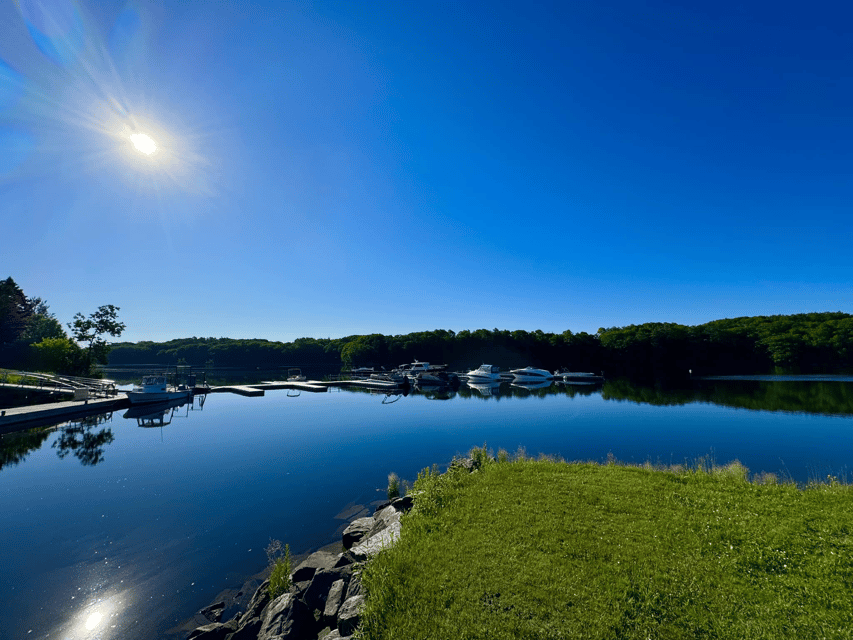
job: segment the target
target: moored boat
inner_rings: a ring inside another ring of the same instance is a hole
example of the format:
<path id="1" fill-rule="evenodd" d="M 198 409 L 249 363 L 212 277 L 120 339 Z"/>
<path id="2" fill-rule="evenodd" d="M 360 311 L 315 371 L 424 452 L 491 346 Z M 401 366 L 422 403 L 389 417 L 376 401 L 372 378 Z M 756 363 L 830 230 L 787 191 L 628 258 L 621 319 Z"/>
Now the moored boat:
<path id="1" fill-rule="evenodd" d="M 163 374 L 144 375 L 141 383 L 126 393 L 131 404 L 141 404 L 166 401 L 192 397 L 192 390 L 186 386 L 176 387 L 169 384 L 167 375 Z"/>
<path id="2" fill-rule="evenodd" d="M 529 366 L 522 369 L 514 369 L 510 371 L 514 378 L 514 382 L 538 382 L 549 381 L 553 379 L 554 375 L 547 370 L 534 368 Z"/>
<path id="3" fill-rule="evenodd" d="M 469 382 L 480 383 L 489 383 L 500 382 L 501 378 L 500 367 L 493 365 L 483 364 L 476 369 L 469 371 L 466 375 L 466 377 Z"/>

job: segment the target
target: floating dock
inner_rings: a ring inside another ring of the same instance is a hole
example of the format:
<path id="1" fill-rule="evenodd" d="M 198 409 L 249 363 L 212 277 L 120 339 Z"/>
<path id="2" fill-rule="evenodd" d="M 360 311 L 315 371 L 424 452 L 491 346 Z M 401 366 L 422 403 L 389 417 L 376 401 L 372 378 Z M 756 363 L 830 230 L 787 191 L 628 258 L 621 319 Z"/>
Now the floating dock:
<path id="1" fill-rule="evenodd" d="M 126 408 L 131 405 L 125 393 L 119 392 L 109 398 L 91 398 L 87 400 L 73 400 L 18 407 L 0 410 L 0 434 L 23 430 L 35 427 L 53 424 Z M 197 387 L 193 389 L 195 395 L 210 393 L 232 393 L 249 397 L 265 396 L 265 390 L 275 390 L 284 389 L 320 393 L 327 392 L 330 387 L 343 387 L 350 386 L 387 391 L 399 390 L 401 385 L 391 382 L 365 379 L 322 381 L 274 381 L 245 385 L 227 385 L 215 387 Z M 64 389 L 57 393 L 67 393 Z"/>
<path id="2" fill-rule="evenodd" d="M 74 401 L 67 401 L 12 408 L 0 410 L 0 434 L 31 428 L 122 409 L 131 406 L 125 393 L 120 393 L 110 398 L 102 398 Z"/>

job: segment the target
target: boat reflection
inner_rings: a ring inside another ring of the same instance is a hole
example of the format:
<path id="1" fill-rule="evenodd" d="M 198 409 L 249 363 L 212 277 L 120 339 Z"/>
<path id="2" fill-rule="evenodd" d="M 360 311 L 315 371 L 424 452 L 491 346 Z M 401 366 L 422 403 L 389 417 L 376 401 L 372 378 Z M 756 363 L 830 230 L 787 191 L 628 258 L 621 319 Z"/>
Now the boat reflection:
<path id="1" fill-rule="evenodd" d="M 499 381 L 490 383 L 477 383 L 469 381 L 467 383 L 468 387 L 476 391 L 485 397 L 500 396 L 500 387 L 501 385 Z"/>
<path id="2" fill-rule="evenodd" d="M 127 419 L 136 419 L 138 426 L 146 428 L 168 426 L 174 417 L 188 417 L 190 410 L 202 410 L 206 396 L 196 396 L 189 400 L 185 397 L 154 403 L 133 406 L 124 413 L 123 417 Z M 182 407 L 187 407 L 184 411 L 180 411 Z"/>
<path id="3" fill-rule="evenodd" d="M 527 390 L 528 391 L 548 388 L 552 386 L 552 381 L 550 380 L 530 381 L 516 380 L 509 386 L 519 389 Z"/>

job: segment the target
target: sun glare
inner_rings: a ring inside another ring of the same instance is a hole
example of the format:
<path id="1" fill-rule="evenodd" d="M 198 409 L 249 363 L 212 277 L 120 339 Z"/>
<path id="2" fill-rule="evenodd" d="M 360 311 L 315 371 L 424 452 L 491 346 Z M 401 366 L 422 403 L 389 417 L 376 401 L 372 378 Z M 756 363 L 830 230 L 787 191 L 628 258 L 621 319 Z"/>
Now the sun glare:
<path id="1" fill-rule="evenodd" d="M 135 148 L 142 153 L 149 156 L 157 150 L 157 146 L 153 139 L 145 134 L 140 133 L 136 134 L 132 134 L 130 138 Z"/>

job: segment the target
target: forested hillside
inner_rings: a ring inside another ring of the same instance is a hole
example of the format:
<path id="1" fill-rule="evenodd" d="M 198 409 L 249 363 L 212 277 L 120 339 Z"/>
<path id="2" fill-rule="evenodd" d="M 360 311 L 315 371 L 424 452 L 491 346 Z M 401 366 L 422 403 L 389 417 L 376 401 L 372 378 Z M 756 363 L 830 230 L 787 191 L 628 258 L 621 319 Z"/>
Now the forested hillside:
<path id="1" fill-rule="evenodd" d="M 110 354 L 111 365 L 186 363 L 199 366 L 267 367 L 317 365 L 334 367 L 375 366 L 391 367 L 417 359 L 446 364 L 458 370 L 488 362 L 507 367 L 531 365 L 554 369 L 560 367 L 634 377 L 686 376 L 690 369 L 694 375 L 785 372 L 798 373 L 853 372 L 853 315 L 839 312 L 774 316 L 760 316 L 718 320 L 701 325 L 688 326 L 671 323 L 655 323 L 598 329 L 596 334 L 564 332 L 557 334 L 538 331 L 483 329 L 456 332 L 441 330 L 390 336 L 376 334 L 330 339 L 303 338 L 287 343 L 264 340 L 237 340 L 225 338 L 190 338 L 164 342 L 116 343 Z"/>

